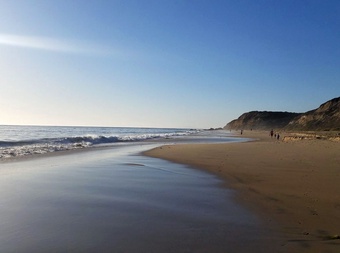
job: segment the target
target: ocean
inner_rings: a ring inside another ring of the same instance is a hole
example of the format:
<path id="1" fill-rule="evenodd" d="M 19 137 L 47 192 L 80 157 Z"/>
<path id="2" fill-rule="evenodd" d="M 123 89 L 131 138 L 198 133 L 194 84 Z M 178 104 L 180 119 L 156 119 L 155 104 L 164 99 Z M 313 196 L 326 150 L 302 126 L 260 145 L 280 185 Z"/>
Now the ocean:
<path id="1" fill-rule="evenodd" d="M 113 145 L 118 143 L 137 142 L 155 139 L 163 139 L 188 135 L 200 132 L 202 130 L 193 129 L 159 128 L 141 128 L 119 127 L 80 127 L 46 126 L 18 126 L 4 125 L 0 127 L 0 159 L 7 158 L 26 156 L 37 154 L 42 154 L 60 151 L 79 149 L 109 145 Z"/>
<path id="2" fill-rule="evenodd" d="M 120 146 L 126 144 L 134 144 L 152 142 L 157 142 L 159 143 L 172 141 L 173 143 L 182 142 L 209 143 L 224 142 L 236 142 L 242 139 L 236 138 L 228 132 L 223 130 L 217 131 L 207 131 L 200 129 L 168 128 L 144 128 L 122 127 L 83 127 L 61 126 L 22 126 L 2 125 L 0 128 L 0 160 L 5 160 L 11 158 L 25 157 L 40 154 L 51 153 L 61 151 L 66 151 L 84 149 L 99 147 Z"/>

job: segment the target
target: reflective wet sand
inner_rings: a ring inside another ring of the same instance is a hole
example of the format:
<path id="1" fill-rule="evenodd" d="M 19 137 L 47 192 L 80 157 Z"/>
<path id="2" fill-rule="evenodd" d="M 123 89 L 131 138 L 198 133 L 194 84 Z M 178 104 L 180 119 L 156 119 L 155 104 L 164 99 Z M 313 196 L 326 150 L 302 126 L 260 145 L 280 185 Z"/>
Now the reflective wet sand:
<path id="1" fill-rule="evenodd" d="M 233 201 L 234 192 L 223 187 L 221 181 L 213 175 L 177 164 L 138 155 L 141 150 L 148 146 L 127 146 L 123 147 L 76 153 L 64 156 L 54 156 L 1 164 L 0 175 L 0 252 L 7 252 L 219 252 L 273 252 L 276 246 L 276 238 L 272 231 L 268 231 L 257 217 Z"/>

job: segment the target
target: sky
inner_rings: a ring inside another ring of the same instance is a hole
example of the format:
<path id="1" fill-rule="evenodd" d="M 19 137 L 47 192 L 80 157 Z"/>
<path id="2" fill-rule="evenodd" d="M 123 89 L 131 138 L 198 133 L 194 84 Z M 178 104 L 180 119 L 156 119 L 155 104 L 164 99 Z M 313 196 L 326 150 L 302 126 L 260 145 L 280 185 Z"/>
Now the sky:
<path id="1" fill-rule="evenodd" d="M 340 96 L 340 1 L 336 0 L 221 0 L 106 0 L 57 0 L 0 0 L 0 124 L 84 126 L 204 128 L 222 127 L 246 111 L 279 111 L 306 112 L 333 98 Z"/>

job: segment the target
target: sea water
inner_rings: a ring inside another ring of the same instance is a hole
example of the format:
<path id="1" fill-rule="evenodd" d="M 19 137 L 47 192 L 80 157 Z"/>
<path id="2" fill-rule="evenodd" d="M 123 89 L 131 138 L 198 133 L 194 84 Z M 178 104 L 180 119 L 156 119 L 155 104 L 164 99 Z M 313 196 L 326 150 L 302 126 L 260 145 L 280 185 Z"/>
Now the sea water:
<path id="1" fill-rule="evenodd" d="M 0 160 L 5 160 L 9 158 L 24 157 L 40 154 L 53 153 L 53 152 L 84 149 L 96 147 L 111 146 L 118 146 L 124 144 L 133 144 L 149 142 L 151 141 L 160 143 L 164 141 L 175 143 L 182 142 L 198 142 L 203 143 L 230 142 L 241 141 L 241 139 L 233 136 L 228 132 L 223 130 L 217 131 L 205 131 L 201 129 L 165 128 L 143 128 L 121 127 L 79 127 L 47 126 L 16 126 L 4 125 L 0 127 Z"/>
<path id="2" fill-rule="evenodd" d="M 87 148 L 102 145 L 109 145 L 126 142 L 136 142 L 146 140 L 167 138 L 184 136 L 199 132 L 201 130 L 195 129 L 156 128 L 138 128 L 116 127 L 72 127 L 50 126 L 0 126 L 0 158 L 7 158 L 37 154 L 43 154 L 52 152 Z"/>

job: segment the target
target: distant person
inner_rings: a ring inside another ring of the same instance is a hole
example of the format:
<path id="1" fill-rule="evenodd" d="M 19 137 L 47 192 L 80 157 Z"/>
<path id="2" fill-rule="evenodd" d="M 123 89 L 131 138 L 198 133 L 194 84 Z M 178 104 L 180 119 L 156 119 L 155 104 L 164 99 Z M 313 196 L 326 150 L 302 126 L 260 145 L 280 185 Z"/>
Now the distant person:
<path id="1" fill-rule="evenodd" d="M 279 140 L 280 136 L 281 135 L 277 134 L 277 140 Z"/>
<path id="2" fill-rule="evenodd" d="M 241 136 L 243 134 L 243 130 L 241 130 Z"/>
<path id="3" fill-rule="evenodd" d="M 273 137 L 274 133 L 273 128 L 270 132 L 271 139 Z"/>

